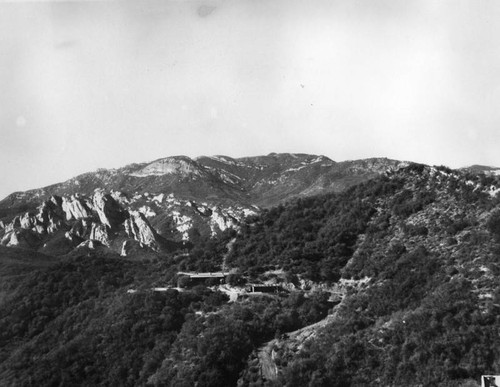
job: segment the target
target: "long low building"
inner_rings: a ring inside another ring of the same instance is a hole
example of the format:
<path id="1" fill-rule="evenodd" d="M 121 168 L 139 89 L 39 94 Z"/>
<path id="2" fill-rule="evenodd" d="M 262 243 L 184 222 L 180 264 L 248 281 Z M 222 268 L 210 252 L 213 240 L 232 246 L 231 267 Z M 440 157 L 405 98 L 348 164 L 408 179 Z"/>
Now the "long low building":
<path id="1" fill-rule="evenodd" d="M 220 284 L 226 283 L 226 277 L 230 274 L 227 272 L 178 272 L 179 279 L 183 278 L 181 277 L 189 278 L 189 282 L 184 284 L 178 281 L 179 286 L 182 287 L 181 285 L 187 286 L 191 286 L 206 283 L 206 281 L 216 281 Z"/>
<path id="2" fill-rule="evenodd" d="M 178 272 L 178 275 L 182 275 L 187 276 L 191 278 L 201 278 L 205 279 L 214 278 L 224 278 L 230 273 L 226 272 L 200 272 L 202 273 L 196 272 Z"/>

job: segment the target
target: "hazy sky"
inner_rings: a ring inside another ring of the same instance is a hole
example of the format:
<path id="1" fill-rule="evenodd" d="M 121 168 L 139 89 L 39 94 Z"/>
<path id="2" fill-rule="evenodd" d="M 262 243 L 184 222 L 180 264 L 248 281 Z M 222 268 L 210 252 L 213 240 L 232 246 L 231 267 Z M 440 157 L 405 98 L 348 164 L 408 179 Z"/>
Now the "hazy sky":
<path id="1" fill-rule="evenodd" d="M 235 157 L 281 152 L 321 153 L 337 161 L 379 156 L 457 167 L 476 163 L 500 166 L 500 1 L 420 0 L 322 0 L 106 1 L 0 2 L 0 198 L 14 191 L 48 185 L 100 167 L 113 167 L 179 154 L 191 156 L 222 154 Z"/>

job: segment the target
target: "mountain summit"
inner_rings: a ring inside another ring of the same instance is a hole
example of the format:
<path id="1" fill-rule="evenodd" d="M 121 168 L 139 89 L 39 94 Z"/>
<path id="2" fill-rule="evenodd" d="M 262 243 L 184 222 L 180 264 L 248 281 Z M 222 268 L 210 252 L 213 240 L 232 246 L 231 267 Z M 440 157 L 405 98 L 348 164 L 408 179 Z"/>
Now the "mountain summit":
<path id="1" fill-rule="evenodd" d="M 324 156 L 286 153 L 280 154 L 272 153 L 266 156 L 235 158 L 224 156 L 202 156 L 194 159 L 184 156 L 172 156 L 145 163 L 134 163 L 118 169 L 102 169 L 80 175 L 65 182 L 30 191 L 13 193 L 0 202 L 0 207 L 12 206 L 47 198 L 52 195 L 91 194 L 97 188 L 124 192 L 131 194 L 148 192 L 179 195 L 187 199 L 201 200 L 210 199 L 225 202 L 235 202 L 268 207 L 293 197 L 306 196 L 321 192 L 341 191 L 350 186 L 384 172 L 408 165 L 408 163 L 384 158 L 375 158 L 351 161 L 336 162 Z"/>
<path id="2" fill-rule="evenodd" d="M 132 164 L 116 169 L 102 169 L 80 175 L 67 181 L 42 188 L 12 194 L 0 202 L 0 236 L 2 245 L 29 248 L 56 255 L 65 254 L 78 246 L 88 247 L 89 241 L 95 241 L 124 255 L 144 249 L 160 252 L 178 248 L 198 235 L 213 236 L 226 230 L 237 228 L 243 218 L 259 212 L 261 208 L 269 207 L 294 198 L 329 192 L 338 192 L 358 183 L 409 164 L 404 162 L 380 158 L 352 161 L 336 162 L 324 156 L 301 154 L 280 154 L 272 153 L 266 156 L 235 158 L 224 156 L 204 156 L 194 159 L 184 156 L 167 157 L 147 163 Z"/>

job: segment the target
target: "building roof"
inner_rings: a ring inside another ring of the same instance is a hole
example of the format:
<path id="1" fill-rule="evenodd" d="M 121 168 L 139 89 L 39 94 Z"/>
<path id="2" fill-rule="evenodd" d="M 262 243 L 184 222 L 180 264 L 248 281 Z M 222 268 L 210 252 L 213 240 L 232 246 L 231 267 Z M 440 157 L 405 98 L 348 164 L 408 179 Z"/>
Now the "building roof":
<path id="1" fill-rule="evenodd" d="M 225 272 L 209 272 L 205 273 L 191 272 L 178 272 L 178 275 L 183 275 L 187 276 L 191 278 L 222 278 L 226 277 L 229 273 Z"/>

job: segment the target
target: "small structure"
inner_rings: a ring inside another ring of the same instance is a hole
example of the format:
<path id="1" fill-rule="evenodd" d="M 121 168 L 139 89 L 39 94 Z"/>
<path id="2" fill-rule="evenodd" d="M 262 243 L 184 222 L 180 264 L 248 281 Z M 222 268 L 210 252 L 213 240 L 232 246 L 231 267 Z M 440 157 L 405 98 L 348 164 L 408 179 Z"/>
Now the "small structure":
<path id="1" fill-rule="evenodd" d="M 277 284 L 248 284 L 246 288 L 247 292 L 254 293 L 277 293 L 283 290 L 281 286 Z"/>
<path id="2" fill-rule="evenodd" d="M 220 284 L 224 284 L 227 276 L 230 274 L 226 272 L 210 272 L 206 273 L 180 272 L 178 274 L 179 277 L 186 277 L 190 280 L 186 283 L 190 286 L 194 286 L 202 284 L 203 285 L 210 281 L 210 282 Z"/>
<path id="3" fill-rule="evenodd" d="M 500 375 L 482 375 L 481 378 L 481 387 L 500 387 Z"/>

